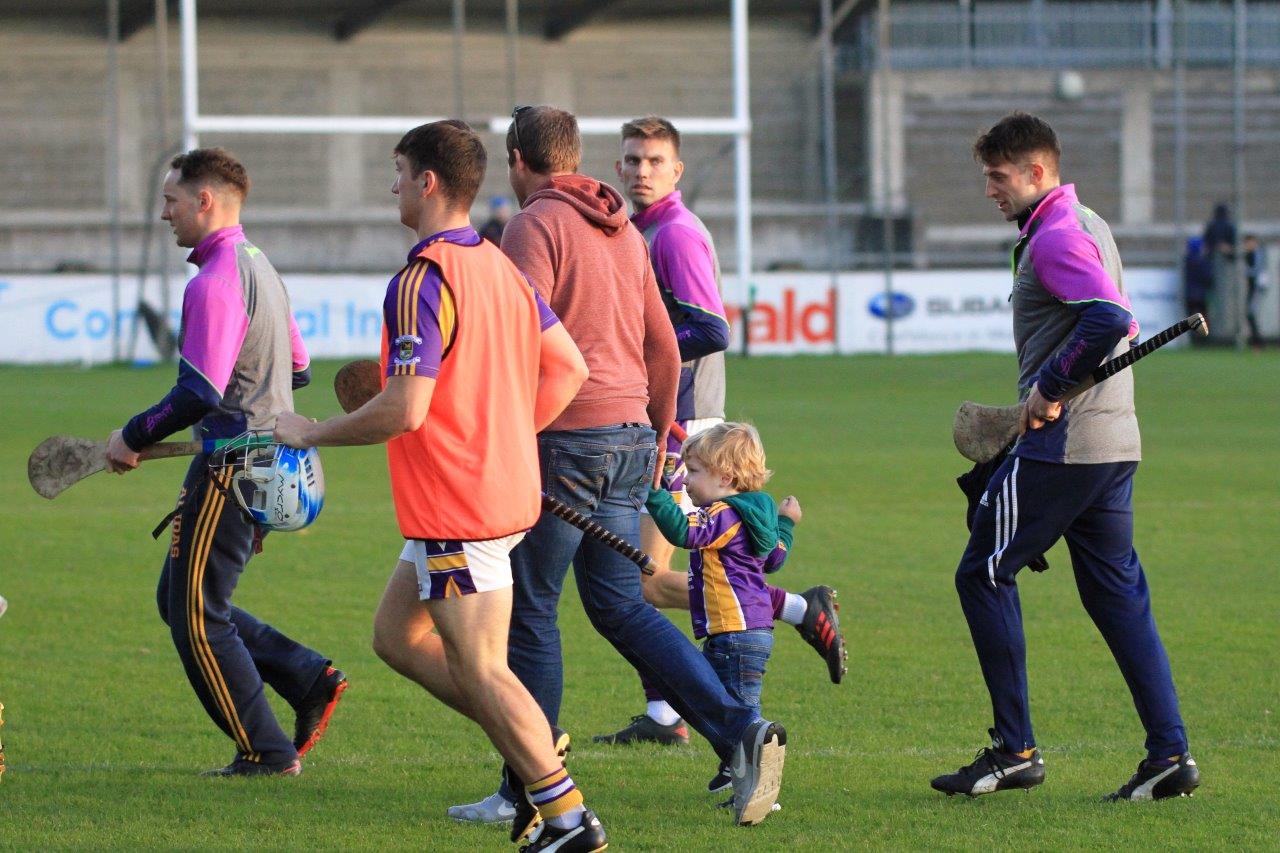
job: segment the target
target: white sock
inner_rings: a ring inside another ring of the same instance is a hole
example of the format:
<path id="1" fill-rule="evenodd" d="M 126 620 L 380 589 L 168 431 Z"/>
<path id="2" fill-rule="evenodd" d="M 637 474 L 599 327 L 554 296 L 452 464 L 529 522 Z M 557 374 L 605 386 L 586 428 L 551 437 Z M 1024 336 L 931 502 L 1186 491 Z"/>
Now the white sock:
<path id="1" fill-rule="evenodd" d="M 546 823 L 559 829 L 572 829 L 578 827 L 582 821 L 582 816 L 586 808 L 582 805 L 578 805 L 566 812 L 555 817 L 547 818 Z"/>
<path id="2" fill-rule="evenodd" d="M 800 595 L 786 592 L 786 598 L 780 618 L 785 623 L 797 626 L 801 624 L 807 611 L 807 601 Z"/>
<path id="3" fill-rule="evenodd" d="M 666 726 L 672 725 L 677 722 L 680 718 L 679 714 L 664 700 L 656 700 L 647 702 L 646 714 L 658 724 Z"/>

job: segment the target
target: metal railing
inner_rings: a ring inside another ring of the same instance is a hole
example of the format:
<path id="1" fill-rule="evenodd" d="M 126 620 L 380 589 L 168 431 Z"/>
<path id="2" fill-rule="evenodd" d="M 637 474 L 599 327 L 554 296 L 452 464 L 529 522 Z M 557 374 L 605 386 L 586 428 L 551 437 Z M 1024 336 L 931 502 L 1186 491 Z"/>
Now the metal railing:
<path id="1" fill-rule="evenodd" d="M 1232 5 L 1185 2 L 1176 18 L 1172 2 L 1054 2 L 1035 0 L 1022 4 L 973 2 L 968 4 L 941 2 L 895 6 L 890 14 L 891 65 L 896 69 L 965 68 L 1038 68 L 1171 67 L 1175 53 L 1180 51 L 1190 67 L 1231 66 L 1234 48 Z M 1280 66 L 1280 3 L 1248 3 L 1246 62 L 1251 66 Z M 841 70 L 869 70 L 877 66 L 877 12 L 862 18 L 856 43 L 841 45 L 837 59 Z"/>

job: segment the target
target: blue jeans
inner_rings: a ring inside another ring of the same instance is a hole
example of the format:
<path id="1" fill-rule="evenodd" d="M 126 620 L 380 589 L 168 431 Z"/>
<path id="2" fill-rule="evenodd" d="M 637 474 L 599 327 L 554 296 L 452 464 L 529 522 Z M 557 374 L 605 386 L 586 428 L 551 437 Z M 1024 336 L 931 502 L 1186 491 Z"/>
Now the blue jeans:
<path id="1" fill-rule="evenodd" d="M 722 684 L 734 698 L 755 709 L 759 710 L 763 678 L 773 645 L 773 631 L 769 629 L 753 629 L 744 631 L 730 632 L 709 636 L 704 642 L 703 654 L 716 672 Z"/>
<path id="2" fill-rule="evenodd" d="M 759 716 L 754 709 L 727 692 L 711 665 L 681 631 L 643 599 L 639 569 L 616 551 L 548 513 L 544 515 L 512 553 L 513 609 L 509 639 L 509 664 L 553 724 L 558 720 L 562 695 L 563 669 L 557 611 L 564 579 L 572 563 L 584 610 L 595 628 L 645 677 L 655 684 L 690 725 L 707 739 L 721 758 L 729 758 L 748 726 Z M 639 510 L 646 496 L 656 457 L 656 433 L 645 425 L 626 424 L 578 430 L 545 432 L 538 437 L 544 492 L 572 507 L 635 546 L 639 546 Z"/>

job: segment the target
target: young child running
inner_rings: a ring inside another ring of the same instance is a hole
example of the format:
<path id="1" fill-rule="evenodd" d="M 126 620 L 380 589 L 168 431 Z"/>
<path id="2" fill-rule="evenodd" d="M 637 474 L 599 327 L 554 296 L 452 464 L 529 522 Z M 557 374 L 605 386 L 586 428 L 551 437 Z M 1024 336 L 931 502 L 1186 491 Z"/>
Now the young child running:
<path id="1" fill-rule="evenodd" d="M 793 540 L 793 528 L 803 515 L 798 501 L 790 495 L 779 506 L 762 488 L 770 477 L 760 436 L 752 425 L 725 421 L 690 437 L 683 446 L 683 460 L 687 470 L 684 488 L 697 510 L 686 515 L 668 490 L 651 488 L 646 505 L 656 527 L 671 544 L 691 550 L 688 583 L 690 611 L 695 637 L 704 640 L 703 651 L 727 691 L 745 704 L 759 708 L 764 670 L 773 646 L 773 608 L 763 575 L 781 569 Z M 731 788 L 730 769 L 723 763 L 707 787 L 713 793 Z"/>

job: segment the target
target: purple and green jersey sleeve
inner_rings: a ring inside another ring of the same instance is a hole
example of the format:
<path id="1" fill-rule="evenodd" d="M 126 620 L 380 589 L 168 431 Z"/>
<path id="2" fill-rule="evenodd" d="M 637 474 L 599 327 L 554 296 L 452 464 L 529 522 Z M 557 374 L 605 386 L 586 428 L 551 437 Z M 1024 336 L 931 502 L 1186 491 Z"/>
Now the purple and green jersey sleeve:
<path id="1" fill-rule="evenodd" d="M 788 556 L 793 542 L 794 532 L 794 522 L 788 517 L 780 516 L 778 520 L 778 531 L 779 537 L 777 545 L 764 559 L 763 569 L 765 573 L 772 573 L 782 568 Z"/>

